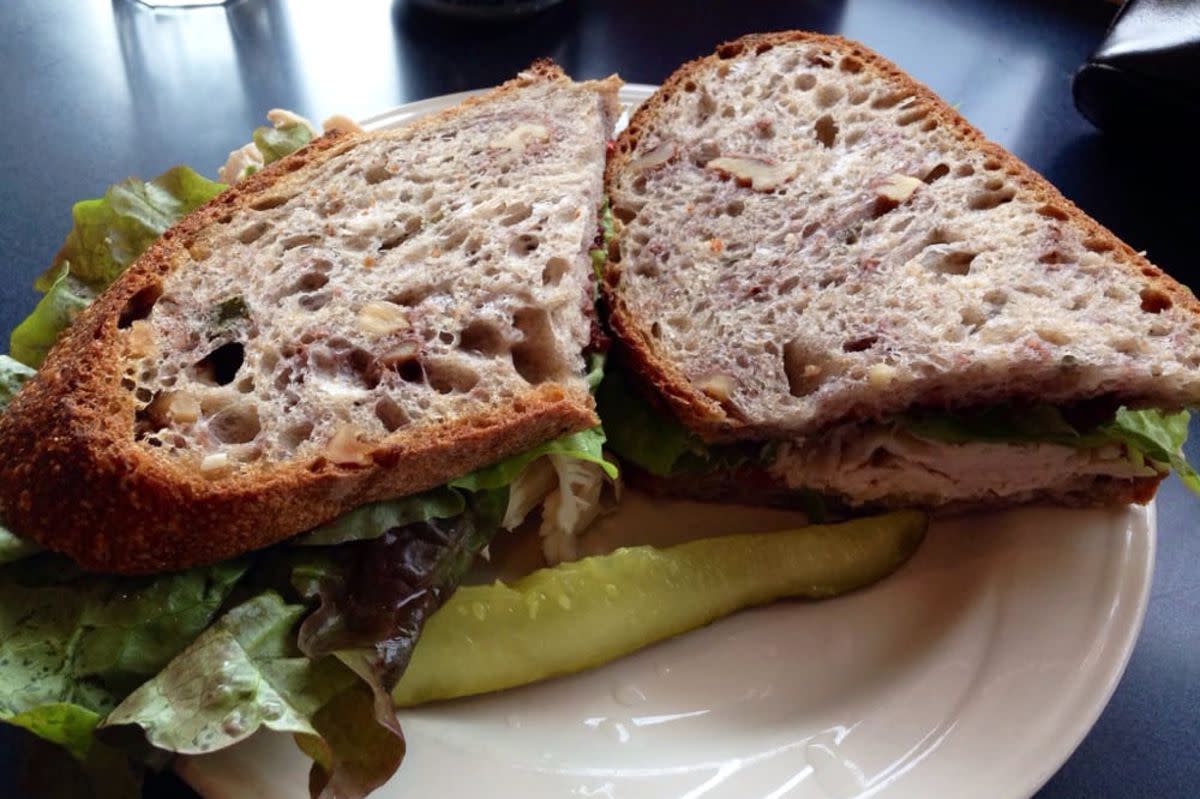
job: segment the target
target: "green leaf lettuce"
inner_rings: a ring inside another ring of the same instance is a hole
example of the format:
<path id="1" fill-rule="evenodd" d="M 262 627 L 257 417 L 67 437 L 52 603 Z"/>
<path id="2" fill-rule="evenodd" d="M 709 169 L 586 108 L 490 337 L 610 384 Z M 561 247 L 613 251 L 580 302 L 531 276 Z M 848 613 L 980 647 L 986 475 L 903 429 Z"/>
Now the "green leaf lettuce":
<path id="1" fill-rule="evenodd" d="M 91 728 L 133 687 L 158 671 L 206 627 L 245 568 L 243 564 L 233 563 L 151 578 L 122 578 L 85 575 L 61 558 L 46 555 L 0 568 L 0 721 L 21 727 L 83 758 L 91 744 Z"/>
<path id="2" fill-rule="evenodd" d="M 606 437 L 603 428 L 598 426 L 551 440 L 525 452 L 450 481 L 449 487 L 477 491 L 501 488 L 513 482 L 531 462 L 545 455 L 562 455 L 596 463 L 611 477 L 617 477 L 616 467 L 604 458 L 602 450 Z"/>
<path id="3" fill-rule="evenodd" d="M 51 266 L 34 287 L 47 291 L 65 263 L 72 276 L 97 289 L 107 286 L 155 240 L 171 225 L 218 194 L 225 186 L 201 176 L 186 166 L 175 166 L 149 181 L 129 178 L 109 187 L 103 197 L 80 201 L 72 208 L 73 226 Z"/>
<path id="4" fill-rule="evenodd" d="M 1188 412 L 1167 413 L 1155 410 L 1132 410 L 1120 408 L 1111 422 L 1101 425 L 1100 432 L 1125 444 L 1127 448 L 1137 451 L 1152 461 L 1170 466 L 1185 486 L 1194 493 L 1200 495 L 1200 476 L 1187 461 L 1183 453 L 1183 446 L 1187 439 L 1189 416 Z"/>
<path id="5" fill-rule="evenodd" d="M 14 329 L 10 343 L 11 356 L 32 368 L 40 364 L 59 335 L 82 309 L 171 225 L 219 193 L 225 187 L 199 175 L 187 167 L 177 165 L 148 182 L 129 178 L 108 188 L 103 197 L 77 202 L 72 210 L 73 224 L 64 244 L 49 267 L 35 282 L 35 288 L 45 293 L 32 313 Z"/>
<path id="6" fill-rule="evenodd" d="M 466 499 L 462 493 L 444 486 L 420 494 L 367 504 L 350 511 L 296 539 L 295 544 L 305 546 L 327 546 L 377 537 L 387 530 L 429 520 L 450 518 L 463 513 L 466 508 Z"/>
<path id="7" fill-rule="evenodd" d="M 263 156 L 264 163 L 269 164 L 305 146 L 312 138 L 312 132 L 307 125 L 300 122 L 292 122 L 278 127 L 263 126 L 256 128 L 253 134 L 253 142 Z"/>
<path id="8" fill-rule="evenodd" d="M 34 311 L 13 330 L 10 340 L 10 354 L 14 359 L 30 367 L 39 367 L 61 332 L 69 326 L 77 314 L 85 308 L 97 294 L 93 289 L 70 274 L 65 267 L 61 267 L 58 274 L 50 283 L 47 291 L 35 307 Z"/>
<path id="9" fill-rule="evenodd" d="M 600 210 L 598 221 L 600 229 L 600 245 L 589 250 L 589 255 L 592 261 L 594 275 L 597 281 L 603 280 L 603 275 L 608 253 L 607 249 L 615 234 L 614 221 L 609 202 L 606 196 Z"/>
<path id="10" fill-rule="evenodd" d="M 386 781 L 401 763 L 405 744 L 393 716 L 388 723 L 377 723 L 374 700 L 368 688 L 335 658 L 308 659 L 296 650 L 295 627 L 307 610 L 304 605 L 287 604 L 276 592 L 265 592 L 228 612 L 158 674 L 129 695 L 105 720 L 103 728 L 138 725 L 151 745 L 174 753 L 201 754 L 216 751 L 243 740 L 261 728 L 295 734 L 303 750 L 314 758 L 313 794 L 331 797 L 361 797 Z"/>
<path id="11" fill-rule="evenodd" d="M 1080 433 L 1066 419 L 1060 410 L 1050 405 L 1040 404 L 1027 407 L 1000 405 L 953 412 L 934 412 L 901 416 L 898 420 L 899 425 L 919 437 L 955 444 L 974 442 L 1009 443 L 1048 443 L 1072 445 L 1079 441 Z"/>
<path id="12" fill-rule="evenodd" d="M 636 391 L 620 368 L 606 372 L 597 392 L 597 406 L 611 449 L 624 459 L 655 475 L 664 476 L 672 474 L 688 455 L 704 455 L 708 450 L 699 439 L 672 417 L 657 411 Z"/>

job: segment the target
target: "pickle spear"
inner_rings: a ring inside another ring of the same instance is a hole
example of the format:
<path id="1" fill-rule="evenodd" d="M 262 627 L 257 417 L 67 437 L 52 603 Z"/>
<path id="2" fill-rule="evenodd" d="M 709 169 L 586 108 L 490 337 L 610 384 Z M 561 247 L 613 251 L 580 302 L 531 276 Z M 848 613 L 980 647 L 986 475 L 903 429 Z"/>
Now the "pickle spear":
<path id="1" fill-rule="evenodd" d="M 916 551 L 927 529 L 927 516 L 917 511 L 903 511 L 832 525 L 819 525 L 781 532 L 702 539 L 663 549 L 646 546 L 631 547 L 534 572 L 511 583 L 461 587 L 427 622 L 408 667 L 392 695 L 399 707 L 499 690 L 593 667 L 739 610 L 787 597 L 825 599 L 866 586 L 892 573 Z"/>

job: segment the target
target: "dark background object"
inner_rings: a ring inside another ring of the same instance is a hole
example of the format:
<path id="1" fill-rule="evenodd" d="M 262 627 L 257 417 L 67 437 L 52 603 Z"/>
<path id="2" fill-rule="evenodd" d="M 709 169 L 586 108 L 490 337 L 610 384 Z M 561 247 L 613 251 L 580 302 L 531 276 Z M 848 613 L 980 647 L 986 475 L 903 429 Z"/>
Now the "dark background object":
<path id="1" fill-rule="evenodd" d="M 533 14 L 551 7 L 563 0 L 410 0 L 414 5 L 438 13 L 461 19 L 474 20 L 508 20 Z"/>
<path id="2" fill-rule="evenodd" d="M 5 285 L 0 294 L 0 333 L 7 334 L 37 299 L 30 285 L 60 244 L 70 225 L 70 204 L 129 174 L 149 177 L 180 161 L 211 175 L 271 107 L 288 107 L 316 119 L 337 112 L 360 118 L 413 99 L 496 84 L 540 56 L 552 56 L 578 79 L 618 72 L 629 82 L 658 83 L 683 61 L 710 52 L 716 43 L 748 32 L 795 28 L 835 32 L 862 40 L 936 90 L 989 136 L 1047 175 L 1067 196 L 1184 283 L 1200 288 L 1200 262 L 1195 258 L 1200 161 L 1189 147 L 1133 145 L 1100 134 L 1071 107 L 1071 75 L 1103 39 L 1115 8 L 1106 3 L 1075 0 L 775 0 L 766 3 L 741 0 L 570 0 L 518 21 L 482 24 L 456 21 L 392 0 L 341 2 L 238 0 L 228 7 L 155 12 L 130 0 L 7 1 L 0 40 L 4 60 L 0 96 L 0 248 Z M 1200 779 L 1200 613 L 1200 503 L 1171 478 L 1160 491 L 1158 563 L 1145 627 L 1122 683 L 1093 731 L 1038 797 L 1193 797 Z M 22 758 L 10 731 L 0 729 L 0 796 Z M 188 795 L 179 783 L 166 775 L 154 781 L 146 795 L 163 799 Z M 1165 133 L 1172 120 L 1149 116 L 1143 122 L 1150 134 Z M 1200 441 L 1188 446 L 1194 461 L 1200 460 Z"/>
<path id="3" fill-rule="evenodd" d="M 1102 129 L 1137 139 L 1161 140 L 1165 138 L 1193 141 L 1200 118 L 1200 4 L 1192 0 L 1131 0 L 1121 10 L 1104 40 L 1075 76 L 1073 88 L 1076 105 L 1085 116 Z"/>

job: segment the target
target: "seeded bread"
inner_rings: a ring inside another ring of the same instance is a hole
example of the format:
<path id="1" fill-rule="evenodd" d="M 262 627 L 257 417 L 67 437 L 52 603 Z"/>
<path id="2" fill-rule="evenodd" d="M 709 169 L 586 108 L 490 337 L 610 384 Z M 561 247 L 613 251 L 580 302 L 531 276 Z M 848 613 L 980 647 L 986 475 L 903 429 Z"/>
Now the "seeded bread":
<path id="1" fill-rule="evenodd" d="M 374 134 L 329 134 L 227 191 L 168 231 L 77 320 L 0 420 L 0 516 L 13 529 L 96 570 L 133 573 L 183 568 L 269 545 L 368 501 L 417 492 L 597 421 L 582 373 L 592 323 L 592 276 L 587 251 L 596 234 L 606 140 L 613 129 L 618 79 L 574 84 L 553 64 L 542 62 L 496 90 L 398 130 Z"/>
<path id="2" fill-rule="evenodd" d="M 606 189 L 622 230 L 610 252 L 604 289 L 614 331 L 629 354 L 634 370 L 689 428 L 712 440 L 797 437 L 844 420 L 884 419 L 911 406 L 977 406 L 1024 397 L 1057 404 L 1101 395 L 1133 405 L 1175 409 L 1200 403 L 1200 306 L 1192 294 L 1087 216 L 1016 158 L 986 139 L 934 94 L 869 49 L 838 37 L 790 32 L 744 37 L 680 68 L 633 117 L 606 168 Z"/>

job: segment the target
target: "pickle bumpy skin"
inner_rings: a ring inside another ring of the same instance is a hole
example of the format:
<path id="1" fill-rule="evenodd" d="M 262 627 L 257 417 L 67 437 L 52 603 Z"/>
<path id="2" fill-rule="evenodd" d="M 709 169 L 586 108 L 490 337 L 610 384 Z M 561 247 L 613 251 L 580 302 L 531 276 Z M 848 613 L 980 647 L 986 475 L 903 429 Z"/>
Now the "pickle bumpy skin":
<path id="1" fill-rule="evenodd" d="M 408 669 L 392 695 L 399 707 L 505 689 L 597 666 L 656 642 L 706 624 L 738 610 L 790 597 L 825 599 L 860 588 L 891 574 L 917 550 L 929 522 L 922 512 L 903 511 L 832 525 L 820 525 L 779 532 L 703 539 L 664 549 L 641 545 L 537 571 L 512 583 L 462 587 L 427 623 Z"/>

